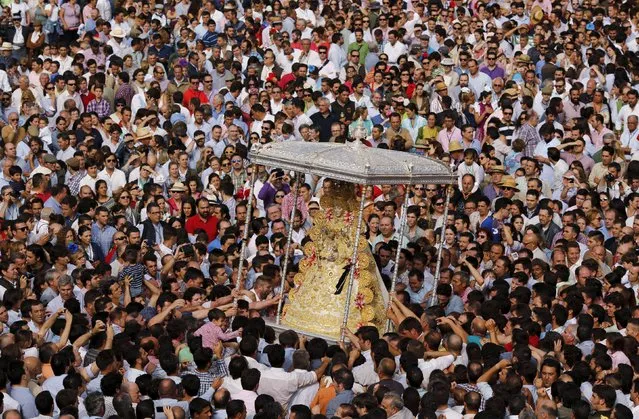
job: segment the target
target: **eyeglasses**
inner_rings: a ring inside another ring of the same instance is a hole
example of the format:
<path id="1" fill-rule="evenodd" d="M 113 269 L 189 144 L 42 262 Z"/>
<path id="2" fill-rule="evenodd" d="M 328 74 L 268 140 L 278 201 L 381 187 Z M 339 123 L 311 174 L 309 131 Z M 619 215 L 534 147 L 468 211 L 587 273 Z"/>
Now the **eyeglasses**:
<path id="1" fill-rule="evenodd" d="M 437 190 L 436 188 L 430 189 L 432 188 L 427 188 L 426 191 L 429 192 L 436 192 Z"/>
<path id="2" fill-rule="evenodd" d="M 125 240 L 125 237 L 114 237 L 114 241 L 120 241 Z"/>
<path id="3" fill-rule="evenodd" d="M 77 84 L 74 82 L 72 83 L 67 83 L 67 86 L 74 86 Z"/>
<path id="4" fill-rule="evenodd" d="M 129 196 L 120 196 L 120 199 L 131 199 L 131 197 Z"/>
<path id="5" fill-rule="evenodd" d="M 400 86 L 400 84 L 398 83 L 392 83 L 392 86 Z"/>
<path id="6" fill-rule="evenodd" d="M 25 226 L 23 227 L 16 227 L 16 230 L 19 231 L 27 231 L 28 229 L 29 228 Z"/>
<path id="7" fill-rule="evenodd" d="M 106 162 L 108 163 L 112 163 L 116 161 L 115 159 L 107 159 Z"/>
<path id="8" fill-rule="evenodd" d="M 240 159 L 234 159 L 230 161 L 233 163 L 240 163 L 243 161 Z"/>
<path id="9" fill-rule="evenodd" d="M 503 112 L 504 115 L 513 115 L 513 113 L 511 112 Z"/>
<path id="10" fill-rule="evenodd" d="M 204 83 L 212 83 L 212 80 L 204 80 Z"/>
<path id="11" fill-rule="evenodd" d="M 18 121 L 18 118 L 11 118 L 8 120 L 13 122 L 14 121 Z"/>
<path id="12" fill-rule="evenodd" d="M 354 58 L 356 57 L 358 58 L 361 56 L 358 54 L 351 54 L 351 57 L 355 57 Z"/>
<path id="13" fill-rule="evenodd" d="M 277 194 L 276 193 L 275 198 L 282 198 L 286 195 L 281 194 Z"/>
<path id="14" fill-rule="evenodd" d="M 424 188 L 422 187 L 414 187 L 415 190 L 424 190 Z"/>
<path id="15" fill-rule="evenodd" d="M 442 206 L 445 204 L 443 202 L 439 202 L 434 204 L 437 206 Z"/>
<path id="16" fill-rule="evenodd" d="M 221 165 L 222 167 L 226 167 L 230 166 L 230 163 L 222 163 Z"/>

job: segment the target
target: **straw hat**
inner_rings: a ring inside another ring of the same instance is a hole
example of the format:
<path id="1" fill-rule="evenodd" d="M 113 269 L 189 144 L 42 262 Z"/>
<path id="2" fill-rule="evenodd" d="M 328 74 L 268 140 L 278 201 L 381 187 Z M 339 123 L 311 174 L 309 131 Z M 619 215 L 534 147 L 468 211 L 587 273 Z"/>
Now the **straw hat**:
<path id="1" fill-rule="evenodd" d="M 503 94 L 509 96 L 519 96 L 519 92 L 518 89 L 513 87 L 514 88 L 511 88 L 504 90 Z"/>
<path id="2" fill-rule="evenodd" d="M 523 54 L 518 57 L 517 62 L 521 63 L 528 64 L 532 63 L 532 60 L 530 56 L 526 54 Z"/>
<path id="3" fill-rule="evenodd" d="M 516 181 L 512 176 L 508 175 L 507 175 L 502 178 L 502 180 L 499 184 L 500 187 L 505 188 L 505 187 L 510 188 L 516 191 L 516 192 L 520 192 Z"/>
<path id="4" fill-rule="evenodd" d="M 489 174 L 498 173 L 505 174 L 506 172 L 506 168 L 502 165 L 496 165 L 489 170 Z"/>
<path id="5" fill-rule="evenodd" d="M 154 137 L 153 136 L 153 135 L 148 127 L 141 127 L 137 129 L 136 134 L 136 140 L 140 140 L 150 138 Z"/>
<path id="6" fill-rule="evenodd" d="M 174 183 L 170 189 L 168 190 L 172 192 L 174 191 L 177 192 L 186 192 L 187 190 L 184 184 L 183 183 L 178 181 L 179 182 Z"/>
<path id="7" fill-rule="evenodd" d="M 119 38 L 123 38 L 125 37 L 125 33 L 123 29 L 121 27 L 117 27 L 113 29 L 110 34 L 112 37 Z"/>
<path id="8" fill-rule="evenodd" d="M 447 89 L 447 87 L 445 83 L 443 82 L 439 82 L 435 84 L 435 91 L 442 91 Z"/>
<path id="9" fill-rule="evenodd" d="M 542 21 L 544 17 L 544 13 L 542 8 L 538 5 L 533 7 L 530 14 L 531 18 L 531 22 L 533 25 L 537 24 Z"/>
<path id="10" fill-rule="evenodd" d="M 31 172 L 30 177 L 31 179 L 34 175 L 38 174 L 49 175 L 53 172 L 51 170 L 43 166 L 40 166 Z"/>
<path id="11" fill-rule="evenodd" d="M 463 148 L 458 140 L 452 140 L 449 145 L 449 153 L 451 153 L 459 151 L 463 151 Z"/>
<path id="12" fill-rule="evenodd" d="M 9 42 L 3 42 L 0 47 L 0 51 L 13 51 L 13 45 Z"/>
<path id="13" fill-rule="evenodd" d="M 454 64 L 453 60 L 451 58 L 447 57 L 446 57 L 442 59 L 441 64 L 443 66 L 453 66 Z"/>

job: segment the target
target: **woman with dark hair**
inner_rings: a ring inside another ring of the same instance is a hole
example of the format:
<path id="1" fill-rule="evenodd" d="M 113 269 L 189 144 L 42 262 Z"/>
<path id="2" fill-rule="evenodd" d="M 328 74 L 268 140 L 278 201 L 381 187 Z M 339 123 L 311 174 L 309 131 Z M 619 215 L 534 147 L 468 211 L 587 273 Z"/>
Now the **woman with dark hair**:
<path id="1" fill-rule="evenodd" d="M 96 200 L 99 206 L 103 206 L 110 210 L 115 204 L 114 199 L 109 195 L 108 190 L 108 186 L 106 180 L 101 179 L 96 182 L 95 186 L 96 196 Z"/>
<path id="2" fill-rule="evenodd" d="M 187 196 L 182 203 L 181 208 L 181 214 L 180 218 L 184 221 L 185 221 L 192 216 L 196 214 L 196 203 L 194 198 L 189 196 Z"/>
<path id="3" fill-rule="evenodd" d="M 42 272 L 46 272 L 52 266 L 49 262 L 48 256 L 43 247 L 37 244 L 32 244 L 26 247 L 26 263 L 29 269 L 32 274 L 37 275 Z"/>
<path id="4" fill-rule="evenodd" d="M 103 260 L 104 256 L 99 246 L 96 246 L 92 241 L 92 237 L 91 228 L 87 226 L 81 226 L 78 230 L 78 239 L 77 244 L 80 249 L 84 251 L 87 260 L 92 261 L 96 261 Z"/>

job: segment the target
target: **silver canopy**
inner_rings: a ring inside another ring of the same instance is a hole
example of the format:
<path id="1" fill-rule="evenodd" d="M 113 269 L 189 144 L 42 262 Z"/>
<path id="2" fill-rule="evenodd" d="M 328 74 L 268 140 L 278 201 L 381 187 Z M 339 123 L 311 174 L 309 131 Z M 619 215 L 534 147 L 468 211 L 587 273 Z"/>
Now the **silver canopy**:
<path id="1" fill-rule="evenodd" d="M 366 147 L 359 141 L 343 144 L 290 141 L 288 142 L 275 142 L 262 145 L 257 144 L 253 145 L 249 154 L 252 163 L 304 173 L 312 174 L 363 185 L 395 184 L 454 184 L 456 179 L 449 167 L 442 162 L 410 153 Z"/>

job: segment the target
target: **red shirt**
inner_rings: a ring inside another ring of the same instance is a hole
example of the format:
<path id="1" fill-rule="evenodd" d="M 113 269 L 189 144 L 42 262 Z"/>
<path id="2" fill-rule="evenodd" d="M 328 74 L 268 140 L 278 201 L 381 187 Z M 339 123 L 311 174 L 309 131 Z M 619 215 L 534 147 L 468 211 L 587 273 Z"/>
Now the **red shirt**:
<path id="1" fill-rule="evenodd" d="M 200 105 L 209 103 L 208 100 L 207 96 L 202 91 L 193 89 L 192 88 L 188 88 L 185 92 L 183 98 L 183 106 L 188 107 L 189 103 L 192 98 L 198 98 L 200 101 Z"/>
<path id="2" fill-rule="evenodd" d="M 196 214 L 188 219 L 186 223 L 185 228 L 188 234 L 195 234 L 196 230 L 200 229 L 204 230 L 207 234 L 209 242 L 215 240 L 217 236 L 217 229 L 218 219 L 214 216 L 209 216 L 207 220 L 203 221 L 200 215 Z"/>

